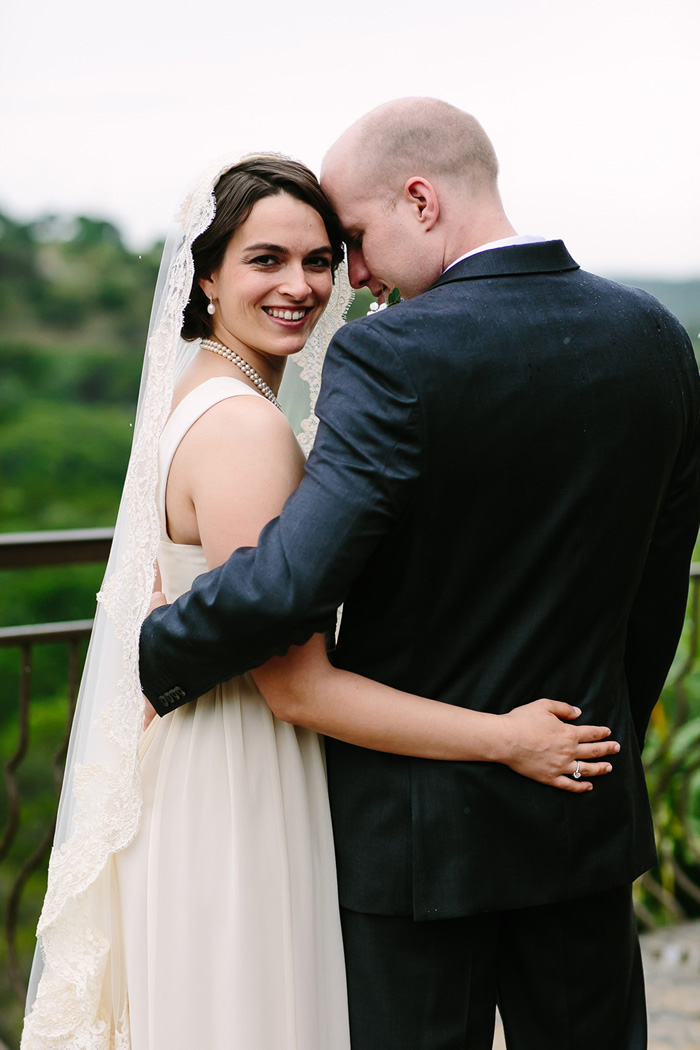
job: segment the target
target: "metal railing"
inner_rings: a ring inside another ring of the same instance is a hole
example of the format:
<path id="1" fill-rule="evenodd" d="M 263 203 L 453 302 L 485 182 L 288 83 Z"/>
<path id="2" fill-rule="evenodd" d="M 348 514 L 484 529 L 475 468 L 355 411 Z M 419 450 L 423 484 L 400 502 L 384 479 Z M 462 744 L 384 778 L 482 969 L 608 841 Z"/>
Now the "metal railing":
<path id="1" fill-rule="evenodd" d="M 55 812 L 25 856 L 10 859 L 22 825 L 22 798 L 20 784 L 22 765 L 29 752 L 34 652 L 37 646 L 59 643 L 67 648 L 67 665 L 64 692 L 65 700 L 65 724 L 50 761 L 56 800 L 60 791 L 63 770 L 82 667 L 85 644 L 93 627 L 91 618 L 73 621 L 0 628 L 0 649 L 17 649 L 19 656 L 16 745 L 10 756 L 3 756 L 6 793 L 5 806 L 5 823 L 0 835 L 0 904 L 2 910 L 5 962 L 0 998 L 4 1037 L 13 1040 L 15 1024 L 8 1016 L 7 997 L 16 999 L 16 1010 L 21 1010 L 26 995 L 27 967 L 20 958 L 17 941 L 23 895 L 33 874 L 45 868 L 55 829 Z M 63 566 L 107 561 L 114 530 L 104 528 L 57 532 L 0 534 L 0 570 Z M 6 1046 L 0 1037 L 0 1050 Z"/>
<path id="2" fill-rule="evenodd" d="M 0 534 L 0 570 L 34 567 L 42 567 L 107 561 L 114 532 L 113 528 L 88 529 Z"/>

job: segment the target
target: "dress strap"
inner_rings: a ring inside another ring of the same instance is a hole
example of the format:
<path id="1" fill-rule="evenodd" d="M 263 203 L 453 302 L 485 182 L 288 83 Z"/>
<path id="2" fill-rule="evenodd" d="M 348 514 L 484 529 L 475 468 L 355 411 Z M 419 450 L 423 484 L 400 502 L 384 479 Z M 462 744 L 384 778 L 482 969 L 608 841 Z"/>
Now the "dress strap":
<path id="1" fill-rule="evenodd" d="M 241 380 L 234 377 L 219 376 L 209 379 L 197 386 L 182 399 L 170 415 L 162 432 L 159 444 L 159 478 L 157 496 L 157 501 L 161 522 L 161 529 L 164 539 L 166 535 L 165 493 L 170 467 L 176 451 L 185 435 L 198 419 L 209 409 L 218 403 L 229 398 L 244 395 L 266 399 L 263 395 Z"/>

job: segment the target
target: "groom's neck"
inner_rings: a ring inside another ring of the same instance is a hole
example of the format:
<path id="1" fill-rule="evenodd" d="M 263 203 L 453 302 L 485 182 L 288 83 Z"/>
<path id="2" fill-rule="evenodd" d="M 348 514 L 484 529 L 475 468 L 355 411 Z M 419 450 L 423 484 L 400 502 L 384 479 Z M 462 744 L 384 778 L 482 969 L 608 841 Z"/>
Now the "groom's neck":
<path id="1" fill-rule="evenodd" d="M 467 253 L 489 243 L 517 235 L 517 231 L 510 222 L 505 213 L 498 191 L 490 188 L 478 193 L 466 191 L 460 192 L 446 186 L 441 194 L 440 207 L 440 221 L 443 227 L 444 247 L 444 269 Z"/>

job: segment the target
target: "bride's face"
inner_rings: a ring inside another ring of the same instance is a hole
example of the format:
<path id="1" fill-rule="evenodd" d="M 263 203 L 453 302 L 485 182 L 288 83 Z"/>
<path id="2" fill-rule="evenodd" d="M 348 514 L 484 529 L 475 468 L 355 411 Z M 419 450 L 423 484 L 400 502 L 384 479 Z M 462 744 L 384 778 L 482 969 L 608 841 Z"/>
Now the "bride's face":
<path id="1" fill-rule="evenodd" d="M 311 206 L 285 194 L 261 199 L 255 204 L 248 218 L 234 233 L 227 247 L 222 264 L 210 278 L 201 280 L 200 284 L 207 296 L 214 295 L 213 333 L 215 337 L 248 359 L 250 349 L 279 369 L 285 358 L 303 347 L 329 299 L 332 290 L 331 247 L 322 218 Z"/>

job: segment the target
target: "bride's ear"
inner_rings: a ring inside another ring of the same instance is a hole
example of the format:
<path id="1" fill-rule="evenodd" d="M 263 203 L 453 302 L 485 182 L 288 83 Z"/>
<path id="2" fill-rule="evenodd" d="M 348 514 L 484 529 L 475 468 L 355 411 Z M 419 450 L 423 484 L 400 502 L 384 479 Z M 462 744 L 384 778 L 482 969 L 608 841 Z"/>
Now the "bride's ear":
<path id="1" fill-rule="evenodd" d="M 411 207 L 414 217 L 426 230 L 430 230 L 436 223 L 440 213 L 439 201 L 435 188 L 430 181 L 421 177 L 415 176 L 407 179 L 404 185 L 404 198 Z"/>
<path id="2" fill-rule="evenodd" d="M 216 274 L 213 274 L 207 277 L 200 277 L 198 280 L 199 285 L 207 298 L 211 295 L 215 294 L 216 282 L 215 280 Z"/>

